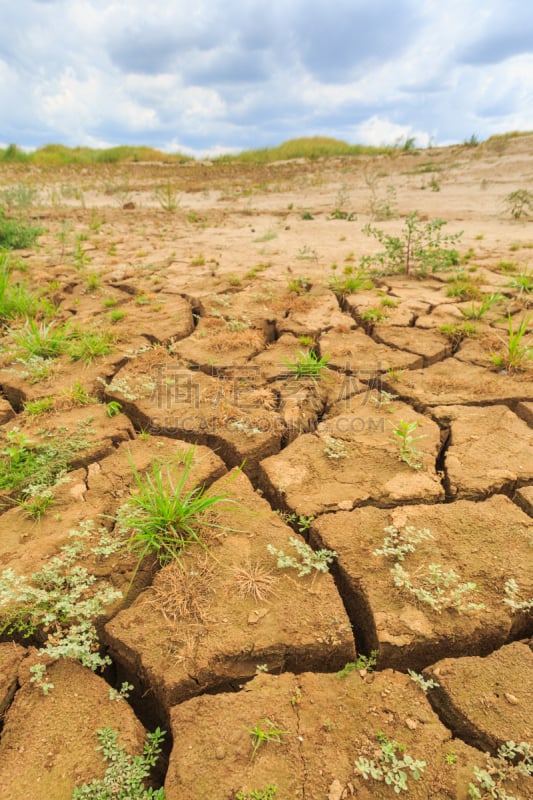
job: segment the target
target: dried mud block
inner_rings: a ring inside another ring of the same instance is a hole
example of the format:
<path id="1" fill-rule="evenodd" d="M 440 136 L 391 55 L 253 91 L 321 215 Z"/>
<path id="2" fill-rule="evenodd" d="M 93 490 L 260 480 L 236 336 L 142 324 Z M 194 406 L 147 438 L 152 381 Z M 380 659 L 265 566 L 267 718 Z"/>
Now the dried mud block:
<path id="1" fill-rule="evenodd" d="M 381 753 L 378 732 L 402 746 L 407 755 L 424 762 L 418 781 L 406 770 L 409 796 L 420 800 L 453 798 L 465 800 L 474 765 L 482 763 L 482 755 L 459 740 L 454 740 L 431 708 L 425 694 L 405 675 L 388 670 L 363 679 L 356 671 L 340 679 L 333 675 L 317 674 L 259 675 L 239 693 L 197 697 L 171 709 L 171 723 L 175 743 L 170 759 L 165 785 L 166 800 L 224 800 L 239 793 L 259 792 L 272 785 L 277 787 L 276 797 L 298 800 L 318 800 L 357 797 L 363 799 L 397 797 L 393 788 L 371 778 L 365 780 L 355 764 L 359 758 L 378 759 Z M 271 727 L 279 731 L 278 741 L 262 741 L 254 752 L 251 731 L 257 728 L 267 732 Z M 213 731 L 224 732 L 222 737 L 213 738 Z"/>
<path id="2" fill-rule="evenodd" d="M 199 368 L 211 375 L 235 366 L 242 366 L 266 347 L 267 341 L 262 331 L 253 328 L 249 325 L 238 320 L 227 321 L 217 318 L 202 318 L 195 330 L 189 337 L 171 346 L 170 351 L 185 363 Z"/>
<path id="3" fill-rule="evenodd" d="M 533 516 L 533 485 L 528 487 L 524 487 L 520 489 L 515 493 L 514 500 L 525 512 L 531 516 Z"/>
<path id="4" fill-rule="evenodd" d="M 484 658 L 472 657 L 442 660 L 424 670 L 424 677 L 434 679 L 440 686 L 431 691 L 431 702 L 444 723 L 453 733 L 471 745 L 495 755 L 498 748 L 507 741 L 533 741 L 533 697 L 530 689 L 533 684 L 533 651 L 526 645 L 515 641 Z"/>
<path id="5" fill-rule="evenodd" d="M 50 510 L 43 514 L 37 523 L 20 507 L 12 508 L 2 518 L 3 533 L 0 539 L 0 571 L 9 567 L 18 575 L 31 576 L 53 557 L 59 555 L 61 547 L 76 540 L 75 532 L 82 534 L 85 547 L 79 558 L 79 564 L 100 580 L 104 580 L 123 593 L 123 598 L 106 609 L 106 618 L 115 611 L 134 596 L 151 578 L 151 561 L 137 570 L 138 553 L 129 548 L 125 539 L 122 547 L 108 557 L 92 554 L 92 548 L 100 544 L 102 529 L 113 540 L 121 535 L 114 526 L 113 520 L 119 508 L 137 489 L 133 469 L 141 476 L 155 464 L 161 465 L 163 480 L 171 480 L 175 487 L 183 475 L 183 453 L 192 449 L 189 443 L 161 437 L 151 437 L 145 441 L 139 439 L 121 444 L 109 457 L 89 465 L 88 469 L 70 473 L 68 481 L 54 488 L 54 502 Z M 208 486 L 227 472 L 222 461 L 206 447 L 196 445 L 184 491 L 188 492 L 199 486 Z M 52 512 L 60 508 L 60 519 Z M 135 584 L 130 588 L 131 578 L 135 576 Z"/>
<path id="6" fill-rule="evenodd" d="M 456 299 L 446 297 L 446 286 L 440 281 L 428 277 L 421 281 L 418 278 L 410 279 L 404 276 L 385 276 L 382 283 L 387 286 L 389 290 L 389 297 L 394 298 L 398 298 L 404 303 L 408 303 L 415 304 L 416 309 L 422 302 L 431 308 L 441 304 L 453 303 Z"/>
<path id="7" fill-rule="evenodd" d="M 424 408 L 442 404 L 449 405 L 465 404 L 472 405 L 507 403 L 531 398 L 533 391 L 533 379 L 525 374 L 518 374 L 511 376 L 489 371 L 480 366 L 465 363 L 455 358 L 450 358 L 421 370 L 405 371 L 395 380 L 389 375 L 386 381 L 390 389 L 400 395 L 403 399 L 412 401 L 417 407 Z"/>
<path id="8" fill-rule="evenodd" d="M 238 466 L 244 462 L 244 470 L 251 476 L 255 475 L 258 461 L 280 450 L 283 426 L 279 415 L 270 409 L 272 401 L 270 390 L 258 380 L 257 367 L 247 365 L 230 369 L 226 377 L 217 379 L 201 372 L 188 369 L 161 349 L 145 353 L 120 370 L 106 390 L 106 398 L 119 402 L 137 427 L 154 433 L 204 444 L 216 451 L 228 466 Z"/>
<path id="9" fill-rule="evenodd" d="M 384 324 L 374 326 L 373 338 L 384 344 L 422 356 L 424 368 L 451 355 L 452 348 L 450 342 L 440 333 L 430 330 L 424 330 L 416 331 L 412 328 L 402 328 Z"/>
<path id="10" fill-rule="evenodd" d="M 259 479 L 262 490 L 275 502 L 298 514 L 310 516 L 337 510 L 348 510 L 368 502 L 389 506 L 403 502 L 432 499 L 436 501 L 444 499 L 444 492 L 435 469 L 436 458 L 440 448 L 440 432 L 438 426 L 428 418 L 418 414 L 410 407 L 396 400 L 386 405 L 377 392 L 369 391 L 352 397 L 346 402 L 347 410 L 341 415 L 325 419 L 319 425 L 316 432 L 302 435 L 279 453 L 261 462 Z M 402 422 L 419 424 L 412 436 L 424 437 L 416 442 L 422 465 L 421 469 L 415 469 L 399 459 L 399 445 L 393 441 L 392 430 Z"/>
<path id="11" fill-rule="evenodd" d="M 432 408 L 432 413 L 442 424 L 450 425 L 451 435 L 445 457 L 445 467 L 450 494 L 457 497 L 475 499 L 511 489 L 517 484 L 533 480 L 533 431 L 515 414 L 504 405 L 492 405 L 484 407 L 462 406 L 444 406 Z"/>
<path id="12" fill-rule="evenodd" d="M 134 429 L 129 419 L 123 414 L 117 414 L 111 418 L 107 415 L 105 406 L 97 403 L 47 415 L 45 424 L 41 416 L 21 414 L 0 428 L 0 449 L 5 449 L 6 445 L 14 448 L 20 463 L 18 470 L 13 473 L 13 479 L 7 478 L 10 467 L 9 455 L 0 456 L 5 477 L 0 488 L 0 507 L 4 511 L 11 506 L 8 502 L 32 485 L 54 484 L 64 473 L 103 458 L 112 453 L 118 443 L 133 439 Z M 25 454 L 33 452 L 40 455 L 32 467 L 31 458 Z"/>
<path id="13" fill-rule="evenodd" d="M 19 409 L 27 402 L 50 396 L 57 398 L 58 407 L 68 408 L 72 405 L 71 392 L 74 387 L 80 388 L 93 398 L 100 398 L 103 394 L 103 385 L 120 367 L 127 359 L 127 353 L 117 344 L 113 353 L 96 359 L 88 364 L 78 361 L 72 361 L 67 355 L 48 361 L 32 370 L 32 366 L 13 361 L 2 362 L 0 369 L 0 385 L 4 394 L 14 408 Z"/>
<path id="14" fill-rule="evenodd" d="M 192 696 L 253 677 L 258 666 L 265 664 L 271 672 L 286 670 L 338 670 L 355 656 L 353 635 L 340 597 L 330 575 L 314 571 L 314 575 L 298 577 L 295 569 L 278 569 L 276 555 L 268 552 L 267 544 L 290 555 L 298 556 L 289 541 L 292 531 L 253 490 L 243 473 L 235 472 L 212 485 L 213 492 L 229 493 L 232 503 L 225 502 L 215 508 L 217 528 L 207 529 L 202 540 L 207 550 L 197 546 L 188 549 L 180 555 L 179 560 L 164 567 L 158 574 L 152 587 L 106 625 L 105 639 L 110 653 L 140 695 L 146 695 L 165 715 L 171 706 Z"/>
<path id="15" fill-rule="evenodd" d="M 329 358 L 328 365 L 333 368 L 361 376 L 363 380 L 371 381 L 378 375 L 391 369 L 398 370 L 405 370 L 417 369 L 422 366 L 423 360 L 421 356 L 410 352 L 399 350 L 377 342 L 360 330 L 356 330 L 345 333 L 334 332 L 323 335 L 320 339 L 320 350 L 322 355 L 328 354 Z"/>
<path id="16" fill-rule="evenodd" d="M 30 674 L 24 661 L 25 674 L 20 676 L 23 684 L 6 714 L 0 745 L 0 796 L 5 800 L 19 800 L 30 797 L 34 800 L 71 800 L 74 787 L 104 776 L 106 765 L 98 748 L 97 730 L 107 727 L 119 732 L 119 743 L 125 745 L 128 753 L 141 754 L 144 741 L 144 729 L 127 703 L 110 700 L 109 686 L 104 680 L 74 661 L 60 660 L 47 668 L 47 680 L 55 686 L 46 696 L 34 683 L 29 682 Z"/>
<path id="17" fill-rule="evenodd" d="M 506 583 L 515 580 L 521 599 L 533 596 L 533 568 L 530 544 L 533 528 L 532 521 L 505 496 L 498 495 L 482 502 L 460 500 L 450 504 L 402 506 L 388 511 L 370 507 L 323 516 L 312 523 L 311 540 L 314 546 L 337 551 L 336 577 L 358 641 L 365 652 L 379 651 L 378 665 L 387 667 L 420 669 L 442 658 L 486 654 L 506 643 L 510 638 L 531 633 L 531 620 L 525 612 L 516 612 L 507 604 Z M 413 552 L 405 551 L 403 562 L 396 556 L 374 555 L 375 551 L 383 548 L 388 526 L 393 526 L 400 533 L 400 542 L 405 543 L 407 525 L 417 531 L 428 529 L 432 537 L 415 544 Z M 405 571 L 412 587 L 397 587 L 391 571 L 399 568 Z M 471 604 L 485 606 L 477 610 L 460 610 L 454 606 L 455 599 L 465 608 Z M 470 590 L 456 593 L 460 585 L 476 583 Z"/>
<path id="18" fill-rule="evenodd" d="M 311 295 L 300 295 L 290 300 L 287 315 L 277 322 L 278 333 L 291 333 L 296 336 L 308 336 L 317 337 L 324 332 L 340 326 L 345 330 L 355 326 L 353 319 L 339 309 L 338 301 L 333 294 L 329 292 L 321 296 Z"/>
<path id="19" fill-rule="evenodd" d="M 15 694 L 18 682 L 18 671 L 21 662 L 26 655 L 26 650 L 22 647 L 14 643 L 0 643 L 0 719 L 9 706 Z"/>
<path id="20" fill-rule="evenodd" d="M 85 327 L 101 326 L 103 321 L 111 325 L 110 330 L 119 340 L 127 342 L 130 347 L 132 339 L 141 336 L 153 343 L 169 344 L 190 335 L 194 329 L 194 324 L 191 305 L 188 301 L 179 295 L 163 291 L 155 293 L 150 285 L 146 282 L 146 292 L 137 280 L 135 284 L 128 287 L 130 291 L 108 293 L 117 301 L 110 311 L 121 310 L 124 314 L 123 318 L 112 323 L 107 313 L 103 320 L 102 313 L 102 298 L 87 294 L 84 286 L 69 298 L 69 302 L 63 303 L 61 308 L 75 314 L 76 324 Z"/>
<path id="21" fill-rule="evenodd" d="M 0 425 L 3 425 L 15 417 L 15 412 L 13 408 L 6 398 L 0 397 Z"/>
<path id="22" fill-rule="evenodd" d="M 460 311 L 458 307 L 449 303 L 445 303 L 434 307 L 429 313 L 418 317 L 415 324 L 415 329 L 437 329 L 444 325 L 455 324 L 463 324 L 465 317 Z"/>

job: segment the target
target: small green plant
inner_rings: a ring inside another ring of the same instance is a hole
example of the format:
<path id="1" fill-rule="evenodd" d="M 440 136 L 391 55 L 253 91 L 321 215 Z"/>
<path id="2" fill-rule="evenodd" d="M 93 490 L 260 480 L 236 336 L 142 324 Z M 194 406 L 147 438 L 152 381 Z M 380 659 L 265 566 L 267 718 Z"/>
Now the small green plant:
<path id="1" fill-rule="evenodd" d="M 94 271 L 89 271 L 86 276 L 86 282 L 87 290 L 90 292 L 94 291 L 100 287 L 101 283 L 100 276 Z"/>
<path id="2" fill-rule="evenodd" d="M 302 378 L 306 377 L 310 378 L 314 381 L 321 378 L 323 372 L 327 367 L 329 359 L 329 355 L 325 354 L 320 358 L 315 351 L 310 350 L 306 352 L 300 350 L 296 362 L 292 362 L 286 359 L 283 360 L 290 372 L 295 374 L 296 378 Z"/>
<path id="3" fill-rule="evenodd" d="M 79 329 L 72 332 L 68 350 L 71 360 L 76 361 L 80 360 L 88 364 L 92 363 L 96 359 L 112 352 L 113 348 L 113 338 L 110 333 L 105 331 L 93 330 L 85 330 Z"/>
<path id="4" fill-rule="evenodd" d="M 129 536 L 129 545 L 140 553 L 137 568 L 147 554 L 154 554 L 163 565 L 178 558 L 183 550 L 194 542 L 205 547 L 200 537 L 206 527 L 218 528 L 217 524 L 209 519 L 209 512 L 219 505 L 232 503 L 227 494 L 212 494 L 202 486 L 187 489 L 196 451 L 193 447 L 180 456 L 182 470 L 179 478 L 175 484 L 171 476 L 171 464 L 153 463 L 150 471 L 142 475 L 131 464 L 136 490 L 127 502 L 120 508 L 116 518 L 121 534 Z"/>
<path id="5" fill-rule="evenodd" d="M 318 255 L 315 249 L 306 244 L 304 244 L 299 250 L 296 258 L 299 260 L 306 260 L 316 262 L 318 262 Z"/>
<path id="6" fill-rule="evenodd" d="M 122 409 L 122 405 L 116 401 L 109 401 L 106 406 L 106 415 L 111 418 L 121 413 Z"/>
<path id="7" fill-rule="evenodd" d="M 460 308 L 461 313 L 468 319 L 482 319 L 483 317 L 492 306 L 502 301 L 503 297 L 501 293 L 497 292 L 495 293 L 482 295 L 480 303 L 476 305 L 473 301 L 468 309 Z"/>
<path id="8" fill-rule="evenodd" d="M 533 597 L 527 599 L 523 599 L 518 585 L 515 579 L 511 578 L 506 581 L 504 588 L 506 596 L 503 601 L 507 605 L 512 609 L 512 613 L 516 613 L 527 612 L 533 609 Z"/>
<path id="9" fill-rule="evenodd" d="M 293 277 L 292 275 L 288 274 L 287 277 L 287 282 L 289 291 L 294 293 L 301 294 L 305 293 L 309 291 L 311 287 L 311 282 L 308 277 L 304 276 Z"/>
<path id="10" fill-rule="evenodd" d="M 519 296 L 533 294 L 533 270 L 524 270 L 524 271 L 513 277 L 507 285 L 512 288 L 518 290 Z"/>
<path id="11" fill-rule="evenodd" d="M 454 297 L 463 302 L 469 300 L 474 300 L 481 297 L 481 293 L 477 284 L 467 276 L 465 277 L 463 273 L 460 273 L 448 281 L 448 287 L 446 291 L 446 297 Z"/>
<path id="12" fill-rule="evenodd" d="M 54 401 L 54 397 L 46 397 L 31 401 L 27 401 L 24 405 L 24 412 L 29 415 L 34 416 L 46 413 L 52 410 Z"/>
<path id="13" fill-rule="evenodd" d="M 461 323 L 449 323 L 442 325 L 438 328 L 439 332 L 443 334 L 451 343 L 452 347 L 452 352 L 457 352 L 462 341 L 463 341 L 467 338 L 472 338 L 477 335 L 478 329 L 474 323 L 466 322 Z"/>
<path id="14" fill-rule="evenodd" d="M 368 673 L 373 671 L 377 664 L 378 650 L 373 650 L 368 657 L 360 654 L 355 662 L 348 662 L 343 668 L 343 669 L 336 673 L 336 678 L 340 680 L 346 677 L 354 671 L 364 672 Z"/>
<path id="15" fill-rule="evenodd" d="M 14 265 L 8 253 L 4 251 L 0 253 L 0 322 L 16 318 L 32 316 L 36 311 L 38 302 L 36 297 L 30 292 L 24 282 L 13 283 L 12 278 L 12 272 Z"/>
<path id="16" fill-rule="evenodd" d="M 414 432 L 419 428 L 419 421 L 408 422 L 401 420 L 392 432 L 395 438 L 391 439 L 399 448 L 399 459 L 405 462 L 412 468 L 417 470 L 423 468 L 423 453 L 415 447 L 415 443 L 426 436 L 413 436 Z"/>
<path id="17" fill-rule="evenodd" d="M 408 669 L 408 675 L 419 688 L 426 694 L 428 690 L 433 688 L 437 688 L 441 685 L 432 679 L 426 679 L 420 674 L 412 670 Z"/>
<path id="18" fill-rule="evenodd" d="M 422 541 L 426 541 L 434 537 L 427 528 L 418 530 L 413 526 L 406 526 L 401 530 L 392 525 L 384 527 L 384 532 L 388 534 L 384 539 L 382 547 L 373 551 L 374 556 L 383 556 L 392 559 L 397 562 L 402 562 L 408 553 L 415 552 L 416 546 Z"/>
<path id="19" fill-rule="evenodd" d="M 491 360 L 495 366 L 508 372 L 513 373 L 525 370 L 533 357 L 533 345 L 525 343 L 525 336 L 532 319 L 532 315 L 522 318 L 515 329 L 511 315 L 509 313 L 508 318 L 508 337 L 505 339 L 498 337 L 505 347 L 501 353 L 491 353 Z"/>
<path id="20" fill-rule="evenodd" d="M 330 436 L 325 436 L 324 439 L 325 445 L 323 453 L 331 460 L 338 460 L 347 458 L 349 454 L 344 441 Z"/>
<path id="21" fill-rule="evenodd" d="M 398 794 L 402 791 L 408 792 L 408 773 L 411 773 L 413 780 L 418 781 L 423 773 L 426 766 L 426 761 L 414 759 L 406 753 L 406 747 L 385 736 L 381 731 L 376 735 L 380 745 L 381 752 L 376 761 L 361 757 L 355 761 L 355 766 L 365 780 L 371 778 L 393 787 L 394 792 Z"/>
<path id="22" fill-rule="evenodd" d="M 129 698 L 131 692 L 134 688 L 134 686 L 125 681 L 121 685 L 119 690 L 110 687 L 109 692 L 109 698 L 111 701 L 120 702 Z"/>
<path id="23" fill-rule="evenodd" d="M 391 570 L 395 586 L 406 591 L 420 602 L 429 605 L 432 610 L 439 613 L 447 609 L 454 609 L 460 612 L 476 612 L 485 609 L 485 604 L 476 604 L 464 598 L 476 589 L 476 583 L 472 582 L 461 583 L 459 575 L 452 569 L 448 572 L 444 572 L 439 564 L 429 564 L 427 574 L 419 577 L 419 585 L 413 584 L 410 574 L 397 562 Z"/>
<path id="24" fill-rule="evenodd" d="M 254 759 L 258 750 L 263 743 L 274 742 L 281 744 L 284 743 L 282 737 L 289 734 L 290 732 L 278 728 L 274 722 L 267 718 L 264 718 L 259 721 L 254 728 L 245 728 L 252 738 L 252 754 L 251 758 Z"/>
<path id="25" fill-rule="evenodd" d="M 529 743 L 525 742 L 516 743 L 512 741 L 508 741 L 499 748 L 496 759 L 487 754 L 485 768 L 474 767 L 474 775 L 476 783 L 470 782 L 468 796 L 472 800 L 483 800 L 488 797 L 497 800 L 521 800 L 516 796 L 508 793 L 505 784 L 514 783 L 524 776 L 528 777 L 533 775 L 533 749 Z"/>
<path id="26" fill-rule="evenodd" d="M 239 791 L 235 796 L 235 800 L 274 800 L 277 790 L 277 785 L 270 784 L 263 789 L 259 789 L 251 790 L 247 792 L 243 791 Z"/>
<path id="27" fill-rule="evenodd" d="M 304 542 L 294 537 L 289 537 L 289 544 L 297 551 L 298 558 L 285 554 L 283 550 L 279 550 L 269 543 L 267 547 L 268 552 L 277 557 L 277 567 L 281 569 L 286 568 L 297 569 L 298 578 L 308 575 L 314 570 L 318 572 L 325 573 L 329 571 L 329 566 L 337 555 L 335 551 L 324 549 L 315 551 L 308 545 Z"/>
<path id="28" fill-rule="evenodd" d="M 387 314 L 384 308 L 374 307 L 376 308 L 370 308 L 360 313 L 359 317 L 367 330 L 371 330 L 376 323 L 381 323 L 387 318 Z"/>
<path id="29" fill-rule="evenodd" d="M 6 216 L 4 207 L 0 205 L 0 249 L 10 250 L 28 248 L 34 245 L 38 237 L 44 232 L 44 228 L 31 225 L 21 217 L 15 216 Z"/>
<path id="30" fill-rule="evenodd" d="M 126 316 L 126 312 L 123 310 L 119 309 L 115 309 L 110 312 L 109 316 L 109 320 L 110 320 L 112 324 L 116 323 L 122 320 Z"/>
<path id="31" fill-rule="evenodd" d="M 28 319 L 21 330 L 11 330 L 11 334 L 17 346 L 23 349 L 31 356 L 35 356 L 46 359 L 55 358 L 66 352 L 71 332 L 67 325 L 61 325 L 52 323 L 48 324 L 44 322 L 38 323 L 33 319 Z"/>
<path id="32" fill-rule="evenodd" d="M 123 595 L 104 581 L 100 581 L 78 562 L 84 555 L 87 548 L 85 540 L 93 534 L 93 522 L 89 521 L 69 533 L 70 542 L 62 546 L 59 554 L 51 559 L 37 572 L 29 576 L 19 576 L 10 568 L 4 570 L 0 575 L 0 633 L 18 634 L 24 638 L 34 636 L 38 630 L 47 634 L 44 647 L 39 650 L 39 655 L 45 655 L 55 660 L 62 658 L 74 658 L 90 669 L 96 670 L 112 662 L 108 656 L 101 657 L 98 635 L 93 621 L 103 614 L 104 607 L 119 599 Z M 34 670 L 34 683 L 41 685 L 45 676 L 45 669 Z"/>
<path id="33" fill-rule="evenodd" d="M 333 264 L 331 268 L 332 273 L 329 279 L 328 286 L 337 295 L 342 296 L 360 291 L 370 290 L 375 286 L 366 269 L 361 268 L 357 268 L 353 265 L 349 264 L 344 267 L 341 274 L 337 273 L 338 268 L 338 264 Z"/>
<path id="34" fill-rule="evenodd" d="M 451 751 L 445 754 L 445 763 L 449 765 L 453 765 L 457 763 L 457 755 L 455 752 Z"/>
<path id="35" fill-rule="evenodd" d="M 165 792 L 163 788 L 155 790 L 145 787 L 145 780 L 149 777 L 151 769 L 155 766 L 162 751 L 161 745 L 166 733 L 158 727 L 154 732 L 147 735 L 142 754 L 133 756 L 127 753 L 124 746 L 118 744 L 118 732 L 107 727 L 97 731 L 100 744 L 97 749 L 102 752 L 103 760 L 108 763 L 104 777 L 74 789 L 72 800 L 164 800 Z"/>
<path id="36" fill-rule="evenodd" d="M 520 219 L 524 217 L 530 217 L 533 213 L 533 192 L 525 189 L 518 189 L 506 195 L 504 199 L 506 209 L 513 219 Z"/>
<path id="37" fill-rule="evenodd" d="M 374 237 L 384 248 L 383 252 L 370 256 L 364 256 L 361 261 L 362 267 L 375 269 L 381 274 L 388 274 L 400 272 L 422 276 L 442 270 L 446 270 L 459 263 L 459 255 L 457 249 L 450 247 L 459 240 L 463 233 L 443 235 L 441 229 L 446 223 L 441 220 L 434 220 L 422 225 L 416 210 L 406 218 L 404 231 L 398 236 L 394 236 L 370 225 L 364 226 L 363 231 L 366 235 Z"/>

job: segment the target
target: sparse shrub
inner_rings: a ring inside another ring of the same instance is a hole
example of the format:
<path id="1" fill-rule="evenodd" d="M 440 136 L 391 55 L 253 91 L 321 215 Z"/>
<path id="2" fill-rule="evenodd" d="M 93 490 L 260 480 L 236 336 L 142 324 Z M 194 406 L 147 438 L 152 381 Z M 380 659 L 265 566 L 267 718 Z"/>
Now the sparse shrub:
<path id="1" fill-rule="evenodd" d="M 318 572 L 327 573 L 329 570 L 329 566 L 337 555 L 336 551 L 332 551 L 325 549 L 315 551 L 304 542 L 291 536 L 289 540 L 290 545 L 297 551 L 298 558 L 285 554 L 283 550 L 279 550 L 275 548 L 270 544 L 267 545 L 268 552 L 277 557 L 277 567 L 281 569 L 286 568 L 297 569 L 298 578 L 308 575 L 314 570 Z"/>
<path id="2" fill-rule="evenodd" d="M 384 246 L 384 250 L 374 255 L 362 257 L 361 262 L 362 267 L 374 269 L 381 274 L 390 274 L 400 272 L 422 276 L 442 270 L 446 270 L 459 263 L 459 252 L 452 246 L 460 239 L 462 233 L 443 235 L 441 229 L 446 223 L 441 220 L 435 220 L 422 224 L 416 211 L 408 215 L 403 232 L 399 236 L 394 236 L 370 225 L 364 227 L 362 232 L 373 237 Z"/>
<path id="3" fill-rule="evenodd" d="M 520 219 L 524 217 L 530 217 L 533 213 L 533 192 L 526 189 L 518 189 L 508 194 L 504 199 L 505 205 L 508 213 L 515 219 Z"/>
<path id="4" fill-rule="evenodd" d="M 385 736 L 382 732 L 378 732 L 377 737 L 380 744 L 381 752 L 376 761 L 361 757 L 355 761 L 355 766 L 365 780 L 372 779 L 386 784 L 393 787 L 394 792 L 398 794 L 402 791 L 408 792 L 409 788 L 407 781 L 409 771 L 415 781 L 419 780 L 426 766 L 426 761 L 416 760 L 407 754 L 405 746 Z"/>

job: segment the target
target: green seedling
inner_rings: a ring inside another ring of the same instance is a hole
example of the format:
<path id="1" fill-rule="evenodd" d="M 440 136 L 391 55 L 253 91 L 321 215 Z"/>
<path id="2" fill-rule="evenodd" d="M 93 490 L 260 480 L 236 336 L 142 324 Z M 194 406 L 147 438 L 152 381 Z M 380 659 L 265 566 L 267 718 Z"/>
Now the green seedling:
<path id="1" fill-rule="evenodd" d="M 525 336 L 532 319 L 533 315 L 522 318 L 515 330 L 510 313 L 508 316 L 508 335 L 507 339 L 498 337 L 504 346 L 504 350 L 499 353 L 491 353 L 491 360 L 495 366 L 510 373 L 513 373 L 525 370 L 533 357 L 533 345 L 525 343 Z"/>
<path id="2" fill-rule="evenodd" d="M 115 401 L 109 401 L 106 406 L 106 415 L 111 418 L 119 414 L 122 410 L 122 406 L 119 402 Z"/>
<path id="3" fill-rule="evenodd" d="M 423 453 L 415 448 L 415 443 L 425 437 L 424 435 L 418 436 L 412 436 L 419 426 L 419 422 L 416 420 L 410 423 L 402 419 L 394 430 L 392 435 L 396 438 L 391 439 L 399 448 L 399 459 L 405 462 L 412 468 L 417 470 L 423 468 Z"/>
<path id="4" fill-rule="evenodd" d="M 402 791 L 408 792 L 409 788 L 407 781 L 409 771 L 414 780 L 418 781 L 423 773 L 426 766 L 426 761 L 414 759 L 405 753 L 406 747 L 385 736 L 382 732 L 378 732 L 377 737 L 380 744 L 381 752 L 376 761 L 361 757 L 355 761 L 355 766 L 365 780 L 371 778 L 393 787 L 394 792 L 398 794 Z"/>
<path id="5" fill-rule="evenodd" d="M 340 296 L 367 290 L 374 288 L 374 284 L 366 269 L 361 267 L 359 268 L 349 264 L 345 266 L 340 274 L 337 272 L 338 268 L 337 264 L 333 264 L 331 268 L 332 273 L 329 279 L 328 286 L 334 293 Z"/>
<path id="6" fill-rule="evenodd" d="M 327 367 L 329 360 L 329 355 L 325 354 L 324 356 L 320 357 L 312 350 L 305 352 L 300 350 L 296 362 L 291 362 L 284 358 L 284 362 L 291 373 L 293 373 L 298 378 L 310 378 L 314 381 L 321 378 L 323 372 Z"/>
<path id="7" fill-rule="evenodd" d="M 514 289 L 518 289 L 519 296 L 533 293 L 533 270 L 525 270 L 512 278 L 507 285 L 508 286 Z"/>
<path id="8" fill-rule="evenodd" d="M 274 742 L 280 744 L 284 743 L 282 737 L 289 734 L 290 732 L 278 728 L 274 722 L 267 718 L 260 720 L 254 728 L 245 728 L 248 733 L 252 736 L 252 761 L 255 757 L 258 750 L 263 743 Z"/>
<path id="9" fill-rule="evenodd" d="M 277 790 L 277 785 L 270 784 L 263 789 L 258 789 L 247 791 L 249 792 L 241 791 L 237 792 L 236 796 L 236 800 L 274 800 Z"/>
<path id="10" fill-rule="evenodd" d="M 370 656 L 358 655 L 356 662 L 348 662 L 343 669 L 336 673 L 336 678 L 340 680 L 346 677 L 354 671 L 369 673 L 373 671 L 377 664 L 378 651 L 375 650 L 370 653 Z"/>
<path id="11" fill-rule="evenodd" d="M 37 299 L 27 288 L 26 284 L 22 282 L 13 283 L 12 278 L 12 264 L 8 252 L 0 252 L 0 321 L 4 321 L 16 318 L 25 317 L 30 317 L 34 314 L 37 307 Z"/>

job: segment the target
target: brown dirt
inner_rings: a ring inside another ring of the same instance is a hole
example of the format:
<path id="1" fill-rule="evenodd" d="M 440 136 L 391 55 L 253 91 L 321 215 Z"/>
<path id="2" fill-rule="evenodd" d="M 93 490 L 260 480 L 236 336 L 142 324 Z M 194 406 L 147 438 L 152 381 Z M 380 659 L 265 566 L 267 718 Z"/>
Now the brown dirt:
<path id="1" fill-rule="evenodd" d="M 397 796 L 390 786 L 362 779 L 353 762 L 359 756 L 375 757 L 380 730 L 429 764 L 420 782 L 410 782 L 413 797 L 465 798 L 475 765 L 484 766 L 482 751 L 510 738 L 531 740 L 531 659 L 526 638 L 533 635 L 531 610 L 518 611 L 504 602 L 506 581 L 515 580 L 523 603 L 533 596 L 532 536 L 533 482 L 533 360 L 525 355 L 520 371 L 494 367 L 510 326 L 529 319 L 524 345 L 532 347 L 531 290 L 517 287 L 517 275 L 530 275 L 531 221 L 511 219 L 502 200 L 532 175 L 533 136 L 510 139 L 500 149 L 458 147 L 367 159 L 257 166 L 139 164 L 46 170 L 3 164 L 0 184 L 28 183 L 38 190 L 38 201 L 29 211 L 46 229 L 38 248 L 21 252 L 12 275 L 47 301 L 50 324 L 108 333 L 113 351 L 88 363 L 63 355 L 46 363 L 30 361 L 12 337 L 24 320 L 3 320 L 0 343 L 0 459 L 14 468 L 12 442 L 24 435 L 29 449 L 83 440 L 63 465 L 67 474 L 51 489 L 53 501 L 38 520 L 29 517 L 22 488 L 39 482 L 39 474 L 28 475 L 24 487 L 0 486 L 0 566 L 25 576 L 41 568 L 69 541 L 69 532 L 92 521 L 91 547 L 103 527 L 116 541 L 125 538 L 113 520 L 136 487 L 135 475 L 166 463 L 174 486 L 182 474 L 184 451 L 197 445 L 188 486 L 226 487 L 238 504 L 217 510 L 218 535 L 203 531 L 208 550 L 190 546 L 178 562 L 161 567 L 153 553 L 138 563 L 138 553 L 127 546 L 107 558 L 89 553 L 79 564 L 124 594 L 97 623 L 103 650 L 115 660 L 105 679 L 117 685 L 126 677 L 135 687 L 130 704 L 109 704 L 105 681 L 75 663 L 62 660 L 49 667 L 56 687 L 47 697 L 28 680 L 31 649 L 48 635 L 42 628 L 30 641 L 9 634 L 0 613 L 0 794 L 11 800 L 70 800 L 73 786 L 103 772 L 95 730 L 110 723 L 135 750 L 142 743 L 143 725 L 171 724 L 166 741 L 172 757 L 165 785 L 168 800 L 235 800 L 236 793 L 278 785 L 277 800 Z M 446 232 L 464 231 L 455 268 L 429 276 L 379 275 L 372 289 L 334 294 L 329 281 L 357 273 L 360 256 L 378 252 L 379 244 L 361 231 L 367 221 L 394 235 L 415 208 L 423 221 L 443 218 Z M 400 563 L 417 589 L 425 588 L 430 563 L 456 573 L 458 583 L 471 582 L 470 598 L 481 610 L 435 609 L 393 582 L 391 558 L 375 555 L 390 525 L 430 530 L 433 538 L 422 541 Z M 278 568 L 267 544 L 291 553 L 291 535 L 337 552 L 330 575 L 298 578 L 295 570 Z M 250 729 L 263 718 L 290 732 L 284 744 L 268 743 L 251 759 Z M 377 672 L 338 679 L 330 674 L 371 649 L 377 651 Z M 310 347 L 329 362 L 321 375 L 298 377 L 290 366 Z M 397 216 L 383 222 L 371 220 L 371 200 L 385 195 L 389 184 L 397 191 Z M 413 422 L 417 468 L 400 459 L 394 428 Z M 160 209 L 153 191 L 168 180 L 182 197 L 176 213 Z M 424 669 L 442 684 L 427 697 L 403 674 L 408 669 Z M 331 219 L 339 189 L 345 185 L 355 221 Z M 469 319 L 483 294 L 503 294 L 481 320 Z M 45 399 L 43 412 L 25 403 Z M 511 788 L 525 800 L 528 786 Z"/>

